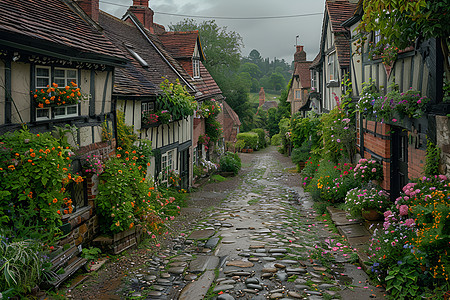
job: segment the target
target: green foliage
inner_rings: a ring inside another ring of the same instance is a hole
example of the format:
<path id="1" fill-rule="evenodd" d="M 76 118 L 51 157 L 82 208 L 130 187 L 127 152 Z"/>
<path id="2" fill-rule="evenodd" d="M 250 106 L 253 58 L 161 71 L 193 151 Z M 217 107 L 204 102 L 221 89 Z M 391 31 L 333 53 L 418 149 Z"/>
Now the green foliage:
<path id="1" fill-rule="evenodd" d="M 327 114 L 322 114 L 321 118 L 323 150 L 323 156 L 325 160 L 330 160 L 336 163 L 343 159 L 348 161 L 352 161 L 355 150 L 355 125 L 349 117 L 347 117 L 346 112 L 337 106 Z"/>
<path id="2" fill-rule="evenodd" d="M 224 172 L 232 172 L 236 175 L 239 171 L 241 167 L 241 160 L 238 155 L 238 154 L 230 152 L 226 152 L 220 159 L 219 166 L 220 170 Z"/>
<path id="3" fill-rule="evenodd" d="M 258 145 L 257 149 L 261 149 L 266 147 L 266 134 L 264 130 L 265 129 L 259 128 L 254 128 L 256 129 L 252 129 L 251 132 L 254 132 L 258 134 Z"/>
<path id="4" fill-rule="evenodd" d="M 166 78 L 160 85 L 163 95 L 157 98 L 157 105 L 159 109 L 168 111 L 172 117 L 173 120 L 179 120 L 188 116 L 193 115 L 195 110 L 197 106 L 197 102 L 195 101 L 193 96 L 190 95 L 185 86 L 180 83 L 178 79 L 176 80 L 175 84 L 170 82 Z"/>
<path id="5" fill-rule="evenodd" d="M 13 290 L 8 293 L 18 295 L 30 292 L 32 288 L 36 287 L 41 281 L 42 275 L 42 271 L 48 263 L 41 253 L 42 249 L 42 244 L 36 240 L 25 240 L 12 242 L 7 238 L 3 236 L 0 236 L 0 291 L 6 291 L 11 288 Z"/>
<path id="6" fill-rule="evenodd" d="M 419 293 L 419 288 L 418 281 L 420 274 L 417 267 L 418 263 L 411 255 L 407 255 L 405 259 L 396 265 L 393 266 L 389 271 L 389 275 L 385 277 L 386 283 L 386 289 L 394 299 L 420 299 L 422 298 Z"/>
<path id="7" fill-rule="evenodd" d="M 211 141 L 216 142 L 222 135 L 222 127 L 219 121 L 218 121 L 214 118 L 210 117 L 210 118 L 205 119 L 206 126 L 205 131 L 206 135 L 210 138 Z"/>
<path id="8" fill-rule="evenodd" d="M 432 141 L 428 139 L 427 141 L 426 158 L 425 166 L 424 171 L 424 175 L 428 177 L 434 176 L 439 174 L 439 164 L 441 151 L 439 147 L 432 142 Z"/>
<path id="9" fill-rule="evenodd" d="M 202 102 L 200 108 L 197 112 L 198 115 L 200 115 L 205 118 L 215 118 L 221 112 L 221 108 L 219 103 L 213 99 L 209 99 L 211 100 L 206 100 Z"/>
<path id="10" fill-rule="evenodd" d="M 310 147 L 314 149 L 319 147 L 319 143 L 320 137 L 319 133 L 320 131 L 320 120 L 317 114 L 311 113 L 307 117 L 303 118 L 294 114 L 292 121 L 291 120 L 292 142 L 294 147 L 302 147 L 300 146 L 306 142 L 304 141 L 309 141 Z"/>
<path id="11" fill-rule="evenodd" d="M 346 208 L 350 213 L 354 217 L 360 217 L 362 210 L 368 210 L 372 209 L 376 210 L 381 213 L 385 211 L 389 204 L 388 198 L 388 194 L 384 191 L 377 188 L 363 188 L 365 189 L 357 188 L 349 190 L 345 198 L 345 204 Z"/>
<path id="12" fill-rule="evenodd" d="M 272 137 L 277 134 L 279 133 L 279 129 L 278 124 L 280 120 L 278 117 L 278 113 L 277 108 L 271 107 L 273 108 L 269 108 L 268 112 L 267 125 L 267 129 L 269 132 L 269 136 Z"/>
<path id="13" fill-rule="evenodd" d="M 241 148 L 239 149 L 245 148 L 256 149 L 258 145 L 258 141 L 259 137 L 257 133 L 251 132 L 245 132 L 237 134 L 237 140 L 236 147 Z M 243 141 L 243 145 L 241 145 L 240 141 Z"/>
<path id="14" fill-rule="evenodd" d="M 63 207 L 67 205 L 71 207 L 71 202 L 67 188 L 69 183 L 77 184 L 83 181 L 81 177 L 70 172 L 70 157 L 73 153 L 63 137 L 59 139 L 54 138 L 50 133 L 32 134 L 26 127 L 18 131 L 0 136 L 0 192 L 0 228 L 5 228 L 12 231 L 16 237 L 39 238 L 44 241 L 49 241 L 55 238 L 61 224 L 61 216 L 64 212 Z"/>
<path id="15" fill-rule="evenodd" d="M 280 134 L 276 134 L 272 136 L 271 141 L 271 145 L 273 146 L 277 146 L 281 145 L 282 139 Z"/>
<path id="16" fill-rule="evenodd" d="M 279 121 L 280 134 L 282 141 L 282 145 L 281 150 L 280 148 L 281 153 L 287 153 L 290 146 L 290 141 L 291 143 L 290 136 L 290 119 L 288 118 L 284 118 Z"/>
<path id="17" fill-rule="evenodd" d="M 91 248 L 84 248 L 83 247 L 81 256 L 86 259 L 89 260 L 96 260 L 99 256 L 101 254 L 101 250 L 99 248 L 93 247 L 89 247 Z"/>
<path id="18" fill-rule="evenodd" d="M 118 146 L 128 151 L 130 150 L 134 142 L 137 141 L 138 137 L 134 132 L 134 126 L 132 125 L 127 125 L 125 122 L 125 116 L 123 111 L 117 110 L 116 114 L 117 120 L 116 119 L 117 125 L 117 136 L 118 140 L 117 142 Z"/>
<path id="19" fill-rule="evenodd" d="M 294 148 L 291 154 L 291 156 L 292 162 L 298 165 L 300 163 L 305 162 L 309 159 L 310 155 L 311 146 L 309 141 L 306 141 L 299 147 Z"/>

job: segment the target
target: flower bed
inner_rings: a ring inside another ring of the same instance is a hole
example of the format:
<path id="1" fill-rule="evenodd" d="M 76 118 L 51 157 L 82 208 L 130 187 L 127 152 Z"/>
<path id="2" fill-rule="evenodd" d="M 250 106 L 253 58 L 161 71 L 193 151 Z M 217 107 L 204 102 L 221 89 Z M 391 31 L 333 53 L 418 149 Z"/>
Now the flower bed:
<path id="1" fill-rule="evenodd" d="M 45 89 L 35 90 L 32 94 L 34 102 L 37 107 L 42 108 L 52 106 L 68 105 L 79 104 L 82 95 L 80 90 L 74 82 L 71 82 L 71 86 L 67 86 L 63 88 L 59 88 L 57 84 L 55 83 Z"/>

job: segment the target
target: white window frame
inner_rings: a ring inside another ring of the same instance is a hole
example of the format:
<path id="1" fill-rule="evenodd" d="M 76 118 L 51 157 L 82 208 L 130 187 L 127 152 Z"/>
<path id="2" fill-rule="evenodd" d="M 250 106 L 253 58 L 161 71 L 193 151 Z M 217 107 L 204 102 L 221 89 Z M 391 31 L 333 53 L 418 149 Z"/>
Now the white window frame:
<path id="1" fill-rule="evenodd" d="M 200 59 L 197 57 L 193 57 L 193 78 L 199 78 L 201 77 L 200 72 Z"/>
<path id="2" fill-rule="evenodd" d="M 164 172 L 167 170 L 175 170 L 174 168 L 174 164 L 175 150 L 170 150 L 161 155 L 161 161 L 162 183 L 166 183 L 168 179 Z"/>
<path id="3" fill-rule="evenodd" d="M 36 71 L 35 75 L 35 79 L 36 89 L 42 89 L 47 88 L 47 84 L 49 86 L 51 83 L 51 68 L 47 66 L 36 66 L 35 71 Z M 38 69 L 47 69 L 48 71 L 48 76 L 46 76 L 38 75 Z M 48 82 L 46 85 L 42 86 L 38 85 L 38 79 L 43 79 L 41 78 L 45 78 L 49 81 Z"/>
<path id="4" fill-rule="evenodd" d="M 77 84 L 78 72 L 78 70 L 77 69 L 69 68 L 56 68 L 53 70 L 58 71 L 64 71 L 64 77 L 56 77 L 56 73 L 55 71 L 54 78 L 54 79 L 55 84 L 57 80 L 62 80 L 64 81 L 63 86 L 60 84 L 57 85 L 61 88 L 67 86 L 71 86 L 71 82 L 73 82 Z M 73 77 L 69 77 L 68 75 L 68 71 L 75 71 L 75 76 Z"/>
<path id="5" fill-rule="evenodd" d="M 309 71 L 311 72 L 311 88 L 314 88 L 312 89 L 317 90 L 317 85 L 316 87 L 317 81 L 317 73 L 313 70 Z"/>
<path id="6" fill-rule="evenodd" d="M 337 59 L 336 51 L 334 51 L 327 55 L 328 70 L 329 82 L 337 82 L 338 80 L 337 64 L 336 57 Z"/>
<path id="7" fill-rule="evenodd" d="M 294 89 L 294 100 L 301 100 L 302 98 L 302 96 L 301 89 Z"/>
<path id="8" fill-rule="evenodd" d="M 44 121 L 54 119 L 60 119 L 79 116 L 79 109 L 78 104 L 73 104 L 71 105 L 64 105 L 52 107 L 35 108 L 36 121 Z M 63 86 L 59 85 L 59 88 L 63 88 L 68 85 L 70 86 L 72 82 L 77 83 L 78 79 L 78 74 L 79 70 L 72 68 L 54 68 L 54 70 L 64 70 L 64 77 L 55 77 L 55 74 L 53 74 L 54 81 L 58 80 L 64 80 L 64 86 Z M 38 78 L 47 78 L 49 87 L 52 83 L 52 71 L 51 67 L 47 66 L 39 66 L 35 66 L 35 79 L 36 89 L 48 89 L 47 84 L 44 86 L 38 86 Z M 48 69 L 48 76 L 38 75 L 38 69 Z M 47 116 L 43 117 L 38 117 L 38 112 L 42 111 L 48 111 Z M 55 110 L 61 110 L 61 108 L 64 108 L 64 114 L 60 114 L 55 117 Z M 68 71 L 75 71 L 74 77 L 68 75 Z M 68 111 L 70 108 L 75 108 L 76 112 L 69 113 Z"/>

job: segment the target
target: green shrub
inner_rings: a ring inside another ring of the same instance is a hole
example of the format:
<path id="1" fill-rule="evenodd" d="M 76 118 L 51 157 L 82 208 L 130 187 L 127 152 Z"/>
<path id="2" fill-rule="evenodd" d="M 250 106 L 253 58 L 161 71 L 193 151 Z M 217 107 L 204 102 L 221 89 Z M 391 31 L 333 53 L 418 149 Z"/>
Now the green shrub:
<path id="1" fill-rule="evenodd" d="M 296 148 L 294 148 L 292 152 L 291 157 L 293 163 L 298 164 L 302 162 L 306 162 L 309 159 L 310 155 L 310 150 L 311 150 L 310 146 L 309 141 L 305 141 L 300 147 Z"/>
<path id="2" fill-rule="evenodd" d="M 254 132 L 258 134 L 258 149 L 261 149 L 266 147 L 266 134 L 264 130 L 265 129 L 259 128 L 255 128 L 257 129 L 252 129 L 251 132 Z"/>
<path id="3" fill-rule="evenodd" d="M 239 133 L 237 136 L 237 140 L 238 142 L 242 140 L 244 143 L 243 147 L 239 147 L 241 148 L 245 148 L 247 147 L 252 149 L 256 149 L 258 145 L 258 134 L 254 132 L 245 132 L 243 133 Z"/>
<path id="4" fill-rule="evenodd" d="M 44 258 L 41 253 L 42 249 L 42 245 L 39 241 L 33 240 L 27 240 L 11 242 L 5 237 L 0 236 L 0 291 L 13 290 L 8 292 L 17 295 L 30 292 L 32 288 L 36 287 L 41 282 L 43 269 L 48 262 Z"/>
<path id="5" fill-rule="evenodd" d="M 220 158 L 220 170 L 224 172 L 232 172 L 236 175 L 239 171 L 241 167 L 241 161 L 239 157 L 236 153 L 228 152 Z"/>
<path id="6" fill-rule="evenodd" d="M 273 135 L 271 139 L 271 145 L 276 146 L 282 145 L 281 144 L 281 136 L 278 132 L 278 134 Z"/>

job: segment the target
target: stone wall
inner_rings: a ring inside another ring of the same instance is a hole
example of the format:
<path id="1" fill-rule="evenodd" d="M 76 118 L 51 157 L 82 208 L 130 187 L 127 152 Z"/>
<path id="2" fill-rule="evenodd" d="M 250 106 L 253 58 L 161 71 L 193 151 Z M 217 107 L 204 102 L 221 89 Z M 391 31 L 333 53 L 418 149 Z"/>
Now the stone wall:
<path id="1" fill-rule="evenodd" d="M 450 176 L 450 137 L 449 130 L 450 126 L 449 122 L 449 118 L 445 116 L 436 116 L 436 135 L 437 145 L 441 150 L 441 156 L 440 173 L 445 175 Z"/>

